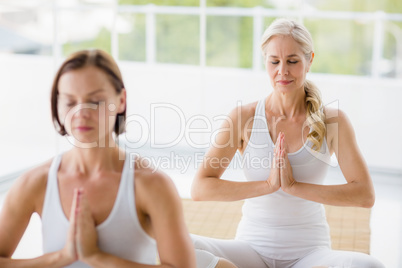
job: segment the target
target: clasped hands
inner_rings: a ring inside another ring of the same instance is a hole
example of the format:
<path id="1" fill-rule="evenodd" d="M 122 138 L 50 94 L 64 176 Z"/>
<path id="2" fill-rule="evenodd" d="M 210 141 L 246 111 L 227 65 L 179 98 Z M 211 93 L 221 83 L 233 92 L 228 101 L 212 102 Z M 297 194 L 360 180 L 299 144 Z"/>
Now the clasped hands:
<path id="1" fill-rule="evenodd" d="M 97 234 L 95 226 L 95 221 L 92 215 L 86 195 L 83 189 L 74 189 L 74 195 L 69 218 L 70 224 L 67 239 L 65 246 L 61 251 L 61 259 L 63 263 L 71 264 L 72 263 L 79 260 L 86 263 L 90 258 L 100 251 L 97 245 Z"/>
<path id="2" fill-rule="evenodd" d="M 291 190 L 297 183 L 293 177 L 292 168 L 287 155 L 287 152 L 284 133 L 280 132 L 277 139 L 274 152 L 274 156 L 269 176 L 267 182 L 270 188 L 274 192 L 282 188 L 283 191 L 289 193 Z"/>

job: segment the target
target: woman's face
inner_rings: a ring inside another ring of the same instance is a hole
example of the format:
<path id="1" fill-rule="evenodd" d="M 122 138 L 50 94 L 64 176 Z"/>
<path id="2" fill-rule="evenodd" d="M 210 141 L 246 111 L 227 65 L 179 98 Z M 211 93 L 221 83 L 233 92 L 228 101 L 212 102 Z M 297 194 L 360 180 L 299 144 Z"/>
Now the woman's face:
<path id="1" fill-rule="evenodd" d="M 270 78 L 271 83 L 274 89 L 283 93 L 287 93 L 304 88 L 304 83 L 306 74 L 309 70 L 313 59 L 313 53 L 310 61 L 307 60 L 299 44 L 290 36 L 274 36 L 266 46 L 266 51 L 265 65 Z"/>
<path id="2" fill-rule="evenodd" d="M 68 134 L 73 137 L 77 143 L 87 145 L 86 148 L 105 145 L 106 140 L 110 137 L 113 131 L 117 113 L 124 113 L 126 99 L 125 90 L 118 94 L 106 74 L 101 70 L 93 66 L 89 66 L 77 70 L 69 71 L 61 76 L 58 83 L 58 115 Z"/>

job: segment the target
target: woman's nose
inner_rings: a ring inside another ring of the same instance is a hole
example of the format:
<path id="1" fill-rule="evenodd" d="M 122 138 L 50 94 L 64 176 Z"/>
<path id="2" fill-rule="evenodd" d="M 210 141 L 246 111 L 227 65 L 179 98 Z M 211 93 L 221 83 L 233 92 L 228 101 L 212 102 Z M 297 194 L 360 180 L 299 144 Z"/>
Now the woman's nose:
<path id="1" fill-rule="evenodd" d="M 287 65 L 283 63 L 279 63 L 278 70 L 278 74 L 281 75 L 287 75 L 288 73 Z"/>
<path id="2" fill-rule="evenodd" d="M 98 108 L 98 105 L 89 103 L 80 103 L 82 104 L 78 104 L 76 108 L 75 116 L 80 117 L 89 117 L 91 113 L 92 112 Z"/>

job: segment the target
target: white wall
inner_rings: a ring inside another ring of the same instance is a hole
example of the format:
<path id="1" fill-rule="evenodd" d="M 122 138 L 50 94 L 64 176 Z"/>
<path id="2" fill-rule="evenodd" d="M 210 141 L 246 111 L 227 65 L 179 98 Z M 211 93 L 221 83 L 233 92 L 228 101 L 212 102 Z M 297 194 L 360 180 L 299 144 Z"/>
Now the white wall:
<path id="1" fill-rule="evenodd" d="M 240 102 L 244 104 L 264 98 L 271 90 L 267 75 L 263 72 L 255 72 L 248 70 L 234 70 L 210 68 L 203 70 L 197 68 L 165 66 L 149 66 L 121 63 L 132 108 L 134 112 L 141 111 L 148 113 L 148 103 L 162 101 L 172 103 L 180 107 L 189 117 L 200 113 L 212 118 L 217 115 L 225 115 Z M 368 164 L 372 169 L 396 172 L 402 172 L 402 81 L 384 79 L 378 80 L 362 77 L 311 74 L 308 78 L 316 83 L 322 92 L 324 105 L 334 105 L 346 112 L 354 127 L 360 148 Z M 172 131 L 172 124 L 166 120 L 161 122 L 161 133 Z M 179 120 L 175 113 L 170 113 L 175 116 L 171 118 L 175 123 Z"/>
<path id="2" fill-rule="evenodd" d="M 51 79 L 54 73 L 52 58 L 46 58 L 31 56 L 10 56 L 0 55 L 0 169 L 0 176 L 41 162 L 55 154 L 56 137 L 52 126 L 50 112 L 50 95 Z"/>
<path id="3" fill-rule="evenodd" d="M 180 128 L 194 129 L 195 127 L 206 128 L 205 120 L 197 120 L 190 124 L 190 119 L 197 115 L 211 120 L 212 130 L 205 134 L 190 134 L 191 141 L 198 144 L 209 141 L 211 132 L 220 125 L 221 121 L 213 120 L 214 116 L 225 115 L 239 103 L 248 103 L 265 97 L 270 91 L 269 81 L 264 72 L 254 72 L 250 70 L 239 70 L 210 68 L 202 69 L 190 66 L 152 65 L 124 62 L 119 62 L 128 92 L 130 121 L 126 138 L 137 141 L 140 136 L 138 115 L 142 116 L 148 125 L 148 130 L 153 130 L 150 118 L 151 104 L 168 103 L 169 107 L 155 109 L 155 141 L 161 145 L 182 137 L 180 145 L 188 145 L 185 136 L 181 136 Z M 51 122 L 49 94 L 56 65 L 51 57 L 25 56 L 10 56 L 0 55 L 0 126 L 0 176 L 21 168 L 42 162 L 58 152 L 66 144 L 56 135 Z M 402 172 L 402 111 L 400 103 L 402 96 L 402 81 L 382 80 L 374 80 L 367 78 L 311 74 L 309 78 L 315 82 L 321 90 L 325 104 L 334 103 L 347 113 L 355 129 L 360 147 L 370 167 L 395 172 Z M 185 120 L 180 120 L 180 114 L 185 115 Z"/>

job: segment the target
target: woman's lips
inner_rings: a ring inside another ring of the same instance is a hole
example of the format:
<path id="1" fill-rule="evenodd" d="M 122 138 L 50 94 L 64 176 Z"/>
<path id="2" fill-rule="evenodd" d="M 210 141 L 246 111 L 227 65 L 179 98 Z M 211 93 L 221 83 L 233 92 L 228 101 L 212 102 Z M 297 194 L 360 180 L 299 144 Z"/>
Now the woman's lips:
<path id="1" fill-rule="evenodd" d="M 283 85 L 287 85 L 293 82 L 293 80 L 279 80 L 278 79 L 277 84 Z"/>
<path id="2" fill-rule="evenodd" d="M 83 132 L 92 130 L 93 128 L 92 127 L 84 126 L 79 126 L 75 128 L 77 129 L 75 130 L 82 131 Z"/>

